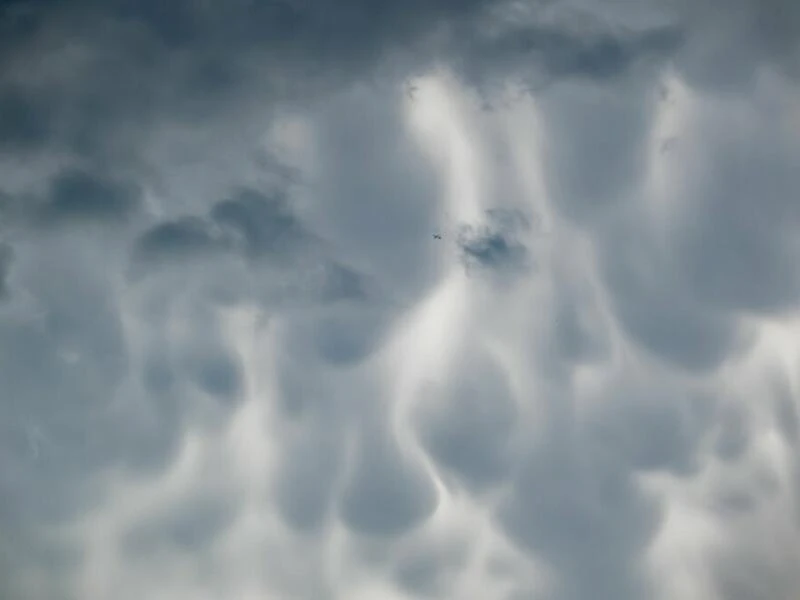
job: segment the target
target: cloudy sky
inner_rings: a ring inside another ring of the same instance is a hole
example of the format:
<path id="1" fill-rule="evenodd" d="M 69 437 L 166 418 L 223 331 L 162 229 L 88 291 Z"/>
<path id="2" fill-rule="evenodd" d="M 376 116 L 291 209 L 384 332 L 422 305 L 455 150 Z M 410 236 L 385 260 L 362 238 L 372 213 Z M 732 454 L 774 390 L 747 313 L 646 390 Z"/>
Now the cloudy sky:
<path id="1" fill-rule="evenodd" d="M 11 600 L 461 600 L 795 600 L 800 591 L 800 10 L 796 0 L 111 0 L 1 0 L 0 5 L 0 598 Z"/>

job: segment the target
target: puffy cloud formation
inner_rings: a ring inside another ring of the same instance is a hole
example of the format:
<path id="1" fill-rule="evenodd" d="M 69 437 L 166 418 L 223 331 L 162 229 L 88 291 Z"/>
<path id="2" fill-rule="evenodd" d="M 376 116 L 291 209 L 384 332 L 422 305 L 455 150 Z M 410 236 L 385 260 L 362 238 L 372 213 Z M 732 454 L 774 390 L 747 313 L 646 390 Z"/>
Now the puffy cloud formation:
<path id="1" fill-rule="evenodd" d="M 795 599 L 800 592 L 799 265 L 800 190 L 800 11 L 794 1 L 440 0 L 397 3 L 356 0 L 109 1 L 5 0 L 0 8 L 0 597 L 11 600 L 242 599 L 250 598 L 580 600 Z"/>

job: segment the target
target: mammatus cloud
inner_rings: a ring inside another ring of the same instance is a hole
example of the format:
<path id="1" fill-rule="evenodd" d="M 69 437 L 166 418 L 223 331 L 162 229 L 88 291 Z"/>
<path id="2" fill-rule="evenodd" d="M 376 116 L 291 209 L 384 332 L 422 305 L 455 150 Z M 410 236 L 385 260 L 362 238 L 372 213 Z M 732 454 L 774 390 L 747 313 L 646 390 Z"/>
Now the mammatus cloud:
<path id="1" fill-rule="evenodd" d="M 798 458 L 798 218 L 798 12 L 788 0 L 631 3 L 612 1 L 375 3 L 362 1 L 96 2 L 0 1 L 0 596 L 11 600 L 139 598 L 488 598 L 515 600 L 795 598 L 800 590 L 800 462 Z"/>

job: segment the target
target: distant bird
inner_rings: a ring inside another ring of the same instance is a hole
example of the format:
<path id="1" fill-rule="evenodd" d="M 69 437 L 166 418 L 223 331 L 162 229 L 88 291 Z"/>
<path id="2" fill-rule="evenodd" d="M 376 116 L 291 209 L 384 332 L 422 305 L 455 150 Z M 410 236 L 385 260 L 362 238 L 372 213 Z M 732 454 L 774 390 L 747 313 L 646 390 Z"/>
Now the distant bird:
<path id="1" fill-rule="evenodd" d="M 435 239 L 441 240 L 442 238 L 441 234 L 434 234 L 433 237 Z"/>

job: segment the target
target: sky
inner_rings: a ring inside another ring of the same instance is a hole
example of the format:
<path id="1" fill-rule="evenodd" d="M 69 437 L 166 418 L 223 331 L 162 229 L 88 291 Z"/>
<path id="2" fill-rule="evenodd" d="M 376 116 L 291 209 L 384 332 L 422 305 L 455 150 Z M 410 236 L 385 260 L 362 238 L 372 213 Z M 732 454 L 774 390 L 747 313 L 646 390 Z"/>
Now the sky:
<path id="1" fill-rule="evenodd" d="M 177 0 L 1 0 L 0 5 L 0 598 L 11 600 L 462 600 L 795 600 L 800 592 L 800 151 L 800 3 L 790 0 Z"/>

